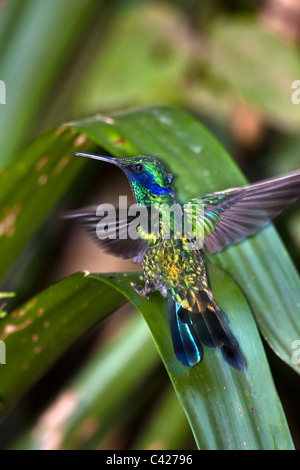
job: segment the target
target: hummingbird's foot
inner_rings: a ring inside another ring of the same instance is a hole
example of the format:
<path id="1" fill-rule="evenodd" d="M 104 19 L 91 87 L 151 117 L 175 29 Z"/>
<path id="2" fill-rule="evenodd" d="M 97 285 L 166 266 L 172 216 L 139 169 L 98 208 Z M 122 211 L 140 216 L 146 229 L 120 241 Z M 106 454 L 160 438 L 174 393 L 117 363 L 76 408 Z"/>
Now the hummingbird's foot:
<path id="1" fill-rule="evenodd" d="M 151 300 L 150 298 L 147 294 L 153 289 L 150 289 L 145 283 L 145 286 L 143 287 L 137 284 L 134 284 L 133 286 L 135 291 L 140 295 L 141 295 L 148 300 L 152 301 Z"/>

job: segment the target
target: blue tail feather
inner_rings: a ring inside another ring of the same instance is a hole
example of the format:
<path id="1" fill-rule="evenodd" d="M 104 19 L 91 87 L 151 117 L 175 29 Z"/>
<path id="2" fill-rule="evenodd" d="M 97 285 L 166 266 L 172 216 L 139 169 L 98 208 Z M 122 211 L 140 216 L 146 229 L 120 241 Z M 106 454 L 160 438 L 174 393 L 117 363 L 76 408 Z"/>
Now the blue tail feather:
<path id="1" fill-rule="evenodd" d="M 181 308 L 179 303 L 177 303 L 171 299 L 169 299 L 169 318 L 170 328 L 174 351 L 177 358 L 183 365 L 190 367 L 194 366 L 202 360 L 203 354 L 203 349 L 200 342 L 196 336 L 193 330 L 188 322 L 183 321 L 180 314 Z"/>

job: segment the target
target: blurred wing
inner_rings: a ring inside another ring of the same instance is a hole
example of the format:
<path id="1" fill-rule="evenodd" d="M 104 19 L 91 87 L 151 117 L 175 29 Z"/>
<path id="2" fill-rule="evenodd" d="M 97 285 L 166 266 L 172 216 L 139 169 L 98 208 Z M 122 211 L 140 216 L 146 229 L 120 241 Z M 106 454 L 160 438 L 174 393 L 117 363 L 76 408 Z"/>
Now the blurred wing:
<path id="1" fill-rule="evenodd" d="M 93 238 L 98 243 L 104 248 L 106 252 L 121 258 L 126 259 L 131 258 L 133 262 L 137 263 L 141 262 L 148 247 L 146 240 L 141 238 L 133 239 L 128 236 L 128 230 L 130 223 L 134 221 L 135 216 L 127 216 L 126 220 L 122 215 L 121 217 L 118 208 L 115 214 L 110 216 L 106 215 L 100 216 L 96 214 L 96 208 L 81 209 L 83 210 L 69 212 L 63 215 L 64 218 L 77 220 Z M 99 238 L 99 224 L 101 224 L 101 230 L 102 234 L 105 225 L 105 238 Z"/>
<path id="2" fill-rule="evenodd" d="M 270 179 L 243 187 L 230 189 L 226 191 L 218 192 L 191 200 L 188 204 L 203 204 L 203 214 L 204 242 L 203 249 L 210 253 L 215 253 L 232 244 L 237 243 L 254 234 L 266 226 L 273 219 L 279 215 L 288 207 L 300 199 L 300 170 L 278 178 Z"/>

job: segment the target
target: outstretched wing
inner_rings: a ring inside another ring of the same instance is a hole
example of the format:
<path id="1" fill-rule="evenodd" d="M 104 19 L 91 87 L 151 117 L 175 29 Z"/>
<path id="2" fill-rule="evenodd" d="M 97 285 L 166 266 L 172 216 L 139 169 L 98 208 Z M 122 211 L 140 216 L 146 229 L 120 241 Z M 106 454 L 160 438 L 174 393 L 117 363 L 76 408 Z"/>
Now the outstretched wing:
<path id="1" fill-rule="evenodd" d="M 131 258 L 133 262 L 137 263 L 141 262 L 148 247 L 146 238 L 141 238 L 133 239 L 128 236 L 128 230 L 131 224 L 136 218 L 136 216 L 127 216 L 125 219 L 118 209 L 111 215 L 107 214 L 103 215 L 97 215 L 97 207 L 93 208 L 89 208 L 76 211 L 71 211 L 63 215 L 64 218 L 77 220 L 93 238 L 98 243 L 105 249 L 105 251 L 118 257 L 125 259 Z M 99 224 L 102 224 L 101 233 L 105 232 L 105 238 L 99 238 Z"/>
<path id="2" fill-rule="evenodd" d="M 204 240 L 203 249 L 210 253 L 215 253 L 220 251 L 231 244 L 237 243 L 254 234 L 266 226 L 273 219 L 279 215 L 288 207 L 300 199 L 300 170 L 278 178 L 270 179 L 243 187 L 234 188 L 224 191 L 209 194 L 199 198 L 193 199 L 188 203 L 193 205 L 202 204 L 204 212 L 203 217 Z"/>

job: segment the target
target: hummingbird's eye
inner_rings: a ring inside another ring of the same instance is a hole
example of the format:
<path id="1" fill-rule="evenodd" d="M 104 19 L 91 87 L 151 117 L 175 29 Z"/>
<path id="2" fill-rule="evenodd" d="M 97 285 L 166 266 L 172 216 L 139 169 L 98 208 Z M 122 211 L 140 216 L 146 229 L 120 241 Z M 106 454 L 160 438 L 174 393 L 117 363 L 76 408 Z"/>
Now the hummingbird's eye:
<path id="1" fill-rule="evenodd" d="M 137 173 L 141 173 L 144 169 L 144 168 L 143 164 L 138 164 L 134 165 L 134 171 Z"/>

